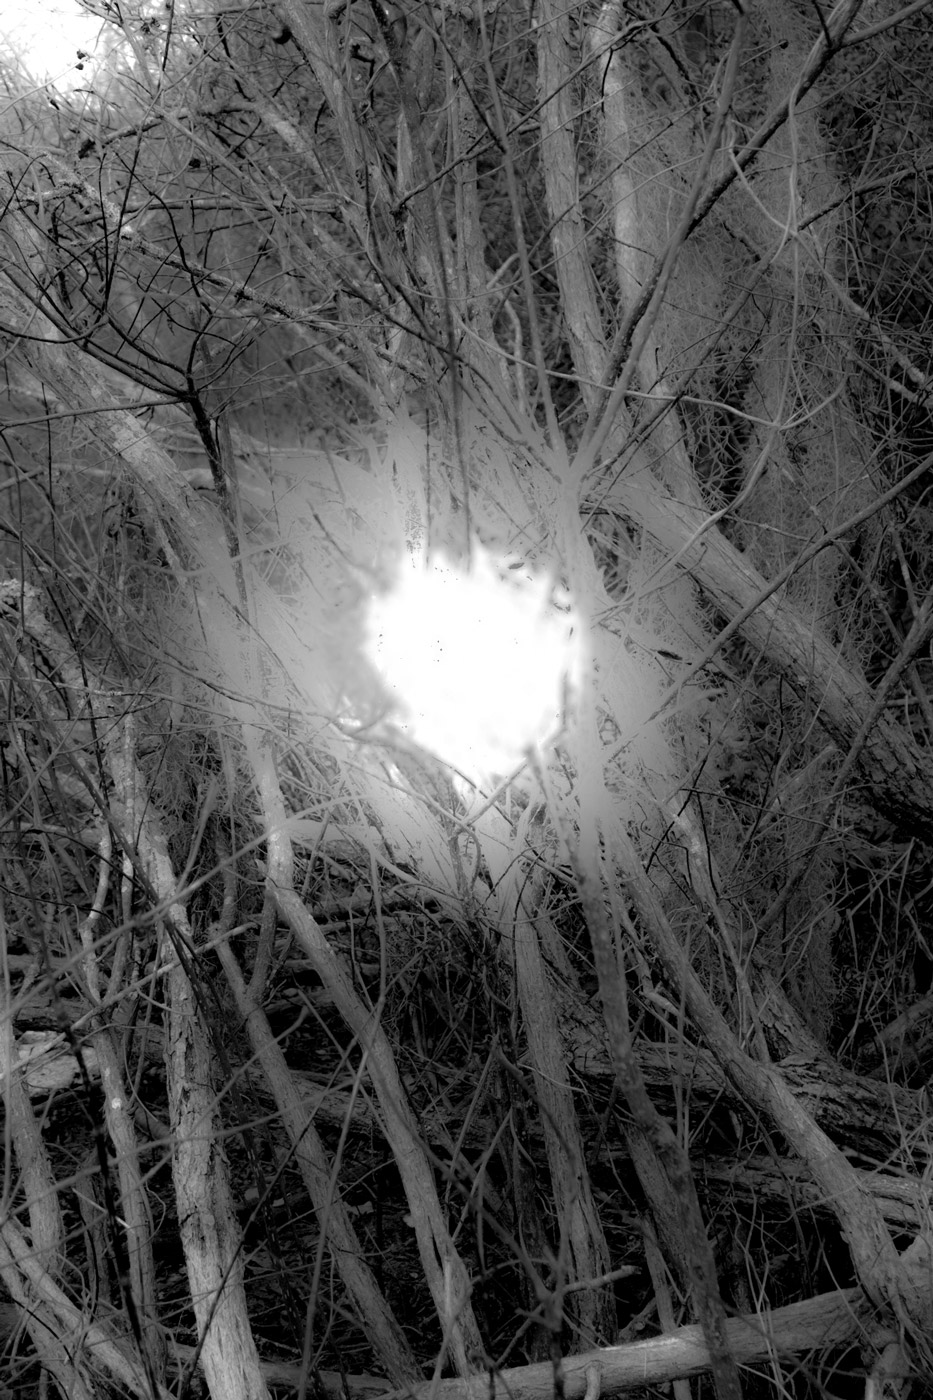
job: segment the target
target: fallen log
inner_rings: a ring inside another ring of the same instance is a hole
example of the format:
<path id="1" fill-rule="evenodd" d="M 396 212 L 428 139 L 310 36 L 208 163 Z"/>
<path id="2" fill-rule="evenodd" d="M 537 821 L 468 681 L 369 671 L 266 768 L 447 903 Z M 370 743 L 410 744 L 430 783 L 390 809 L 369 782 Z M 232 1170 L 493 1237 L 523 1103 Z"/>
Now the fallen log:
<path id="1" fill-rule="evenodd" d="M 844 1345 L 865 1336 L 866 1318 L 864 1299 L 860 1289 L 838 1290 L 772 1310 L 727 1320 L 727 1342 L 738 1365 L 749 1366 Z M 659 1336 L 563 1358 L 562 1364 L 564 1400 L 594 1400 L 636 1387 L 656 1385 L 701 1374 L 709 1368 L 709 1356 L 700 1325 L 688 1325 Z M 380 1391 L 378 1378 L 369 1375 L 357 1376 L 325 1371 L 317 1374 L 328 1396 L 343 1400 L 348 1394 L 356 1400 L 489 1400 L 493 1394 L 507 1395 L 510 1400 L 554 1400 L 554 1367 L 550 1362 L 483 1372 L 470 1379 L 429 1380 L 412 1390 Z M 296 1386 L 303 1370 L 298 1363 L 262 1362 L 263 1372 L 268 1385 Z M 190 1362 L 195 1348 L 178 1345 L 173 1349 L 179 1362 Z"/>

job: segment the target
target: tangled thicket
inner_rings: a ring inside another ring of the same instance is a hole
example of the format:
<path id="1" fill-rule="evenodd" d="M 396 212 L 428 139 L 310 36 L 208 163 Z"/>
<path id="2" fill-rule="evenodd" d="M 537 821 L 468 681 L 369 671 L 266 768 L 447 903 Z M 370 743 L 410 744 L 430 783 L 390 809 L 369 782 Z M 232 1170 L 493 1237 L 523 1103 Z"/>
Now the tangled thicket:
<path id="1" fill-rule="evenodd" d="M 689 4 L 338 0 L 132 8 L 91 0 L 106 35 L 87 88 L 36 89 L 9 58 L 4 69 L 0 314 L 4 351 L 0 543 L 0 932 L 5 1163 L 0 1228 L 4 1386 L 13 1394 L 185 1396 L 200 1384 L 217 1400 L 285 1393 L 564 1394 L 569 1400 L 673 1381 L 676 1393 L 846 1395 L 854 1383 L 930 1388 L 933 1290 L 928 1171 L 933 951 L 927 939 L 933 822 L 930 551 L 931 13 L 929 5 Z M 477 547 L 547 577 L 570 602 L 583 658 L 557 739 L 510 775 L 462 775 L 399 728 L 364 645 L 368 601 L 414 559 L 441 550 L 466 566 Z"/>

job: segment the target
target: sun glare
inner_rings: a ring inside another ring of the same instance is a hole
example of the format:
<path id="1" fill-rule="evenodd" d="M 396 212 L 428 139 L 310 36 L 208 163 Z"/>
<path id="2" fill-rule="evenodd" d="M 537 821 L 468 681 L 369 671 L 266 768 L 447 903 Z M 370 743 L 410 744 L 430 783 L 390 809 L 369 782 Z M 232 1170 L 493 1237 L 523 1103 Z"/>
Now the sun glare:
<path id="1" fill-rule="evenodd" d="M 505 774 L 518 765 L 526 751 L 554 737 L 560 725 L 566 683 L 576 678 L 571 613 L 554 605 L 550 581 L 498 560 L 479 545 L 473 547 L 470 569 L 465 573 L 440 556 L 406 566 L 393 589 L 372 599 L 368 619 L 368 652 L 396 706 L 395 722 L 419 745 L 474 780 Z"/>

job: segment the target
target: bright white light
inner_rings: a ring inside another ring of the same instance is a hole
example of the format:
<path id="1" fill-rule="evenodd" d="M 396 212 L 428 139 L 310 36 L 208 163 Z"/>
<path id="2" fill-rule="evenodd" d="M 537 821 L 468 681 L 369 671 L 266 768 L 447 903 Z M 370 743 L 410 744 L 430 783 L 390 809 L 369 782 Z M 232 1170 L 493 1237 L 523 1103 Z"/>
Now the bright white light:
<path id="1" fill-rule="evenodd" d="M 467 573 L 440 557 L 406 565 L 394 589 L 372 599 L 368 619 L 367 650 L 397 707 L 396 722 L 422 747 L 473 779 L 505 774 L 518 765 L 528 749 L 554 737 L 560 725 L 566 682 L 576 680 L 571 614 L 552 605 L 550 580 L 535 577 L 527 570 L 513 571 L 476 543 Z"/>
<path id="2" fill-rule="evenodd" d="M 20 60 L 29 76 L 39 81 L 48 81 L 61 88 L 73 87 L 86 82 L 93 67 L 93 56 L 104 26 L 101 20 L 90 16 L 71 0 L 0 0 L 0 35 L 8 52 Z M 79 50 L 88 56 L 87 60 L 78 59 Z M 78 69 L 79 62 L 84 65 L 83 71 Z"/>

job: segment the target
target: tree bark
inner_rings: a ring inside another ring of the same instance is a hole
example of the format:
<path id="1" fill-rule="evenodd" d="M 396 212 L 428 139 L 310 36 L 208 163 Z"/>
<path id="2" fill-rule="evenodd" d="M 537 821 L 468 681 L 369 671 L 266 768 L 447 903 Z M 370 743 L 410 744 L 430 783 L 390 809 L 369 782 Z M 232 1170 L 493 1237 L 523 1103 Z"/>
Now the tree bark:
<path id="1" fill-rule="evenodd" d="M 719 530 L 715 518 L 692 503 L 673 498 L 650 471 L 644 470 L 622 477 L 591 498 L 589 504 L 617 510 L 649 532 L 666 551 L 673 567 L 685 568 L 726 617 L 732 619 L 729 630 L 737 630 L 784 674 L 792 686 L 812 707 L 821 725 L 845 755 L 856 743 L 859 747 L 858 766 L 879 809 L 900 828 L 917 827 L 928 836 L 933 832 L 933 759 L 899 726 L 875 709 L 875 697 L 863 678 L 833 646 L 781 596 L 782 580 L 767 582 Z"/>

